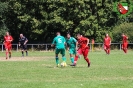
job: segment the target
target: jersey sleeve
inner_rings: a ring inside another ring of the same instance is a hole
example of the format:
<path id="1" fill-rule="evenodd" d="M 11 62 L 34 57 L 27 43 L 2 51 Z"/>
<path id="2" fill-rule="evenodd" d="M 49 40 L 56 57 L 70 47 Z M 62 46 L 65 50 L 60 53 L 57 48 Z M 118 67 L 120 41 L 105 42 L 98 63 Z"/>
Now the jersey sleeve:
<path id="1" fill-rule="evenodd" d="M 88 39 L 89 38 L 83 37 L 82 36 L 82 40 L 87 41 Z"/>
<path id="2" fill-rule="evenodd" d="M 13 37 L 11 35 L 10 37 L 13 42 Z"/>
<path id="3" fill-rule="evenodd" d="M 72 38 L 75 43 L 77 42 L 77 41 L 73 36 Z"/>
<path id="4" fill-rule="evenodd" d="M 126 41 L 128 39 L 127 35 L 126 37 Z"/>

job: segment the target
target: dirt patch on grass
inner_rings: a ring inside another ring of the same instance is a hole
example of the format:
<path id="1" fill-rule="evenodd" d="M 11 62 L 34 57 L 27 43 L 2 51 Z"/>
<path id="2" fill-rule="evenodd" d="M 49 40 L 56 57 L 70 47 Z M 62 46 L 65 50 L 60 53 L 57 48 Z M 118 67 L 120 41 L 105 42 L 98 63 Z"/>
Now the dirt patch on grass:
<path id="1" fill-rule="evenodd" d="M 9 59 L 5 60 L 7 59 L 4 57 L 0 57 L 0 61 L 37 61 L 49 59 L 53 59 L 55 57 L 50 57 L 46 56 L 48 57 L 13 57 Z"/>

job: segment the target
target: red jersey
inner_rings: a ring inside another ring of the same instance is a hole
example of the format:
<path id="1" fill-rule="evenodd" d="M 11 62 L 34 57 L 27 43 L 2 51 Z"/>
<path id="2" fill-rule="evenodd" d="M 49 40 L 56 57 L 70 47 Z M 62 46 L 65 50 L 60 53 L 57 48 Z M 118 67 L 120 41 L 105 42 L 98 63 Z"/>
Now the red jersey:
<path id="1" fill-rule="evenodd" d="M 78 39 L 78 43 L 80 46 L 80 48 L 85 48 L 86 47 L 88 38 L 84 37 L 80 37 L 82 38 Z M 88 46 L 87 45 L 87 47 L 88 47 Z"/>
<path id="2" fill-rule="evenodd" d="M 10 36 L 4 36 L 4 43 L 7 44 L 11 44 L 11 40 L 12 42 L 13 40 L 12 36 L 8 35 Z"/>
<path id="3" fill-rule="evenodd" d="M 105 37 L 104 40 L 104 44 L 106 45 L 110 45 L 111 41 L 111 38 L 109 37 Z"/>
<path id="4" fill-rule="evenodd" d="M 128 38 L 125 34 L 122 38 L 123 43 L 128 43 L 128 40 L 127 42 Z"/>

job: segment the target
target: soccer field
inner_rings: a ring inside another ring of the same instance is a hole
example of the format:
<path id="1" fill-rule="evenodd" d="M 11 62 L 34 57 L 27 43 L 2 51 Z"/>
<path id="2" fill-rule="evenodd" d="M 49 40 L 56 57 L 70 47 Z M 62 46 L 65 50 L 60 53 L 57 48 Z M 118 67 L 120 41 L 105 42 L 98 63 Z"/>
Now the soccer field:
<path id="1" fill-rule="evenodd" d="M 12 58 L 6 61 L 4 55 L 6 54 L 2 52 L 0 52 L 0 88 L 133 88 L 133 51 L 129 51 L 126 55 L 121 51 L 111 51 L 111 55 L 106 55 L 104 51 L 91 52 L 89 53 L 89 57 L 91 61 L 91 65 L 88 69 L 87 64 L 85 61 L 81 55 L 81 57 L 78 61 L 77 66 L 75 67 L 70 67 L 69 65 L 66 67 L 56 67 L 54 56 L 54 52 L 41 52 L 37 51 L 39 52 L 29 52 L 29 56 L 27 57 L 22 58 L 20 52 L 13 52 Z M 67 53 L 67 64 L 71 64 L 68 52 Z M 62 61 L 61 59 L 60 57 L 60 61 Z"/>

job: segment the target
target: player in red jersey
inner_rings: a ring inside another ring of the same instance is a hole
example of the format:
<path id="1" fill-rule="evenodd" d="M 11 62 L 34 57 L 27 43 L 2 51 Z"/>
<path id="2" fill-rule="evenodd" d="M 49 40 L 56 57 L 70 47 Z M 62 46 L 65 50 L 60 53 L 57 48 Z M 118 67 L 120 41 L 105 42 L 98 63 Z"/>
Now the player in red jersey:
<path id="1" fill-rule="evenodd" d="M 106 54 L 110 54 L 110 51 L 111 39 L 107 33 L 104 39 L 104 49 L 106 53 Z"/>
<path id="2" fill-rule="evenodd" d="M 11 54 L 12 44 L 11 43 L 13 40 L 12 36 L 8 33 L 10 32 L 6 32 L 6 35 L 4 37 L 4 42 L 3 43 L 5 47 L 6 51 L 6 59 L 8 59 L 8 55 L 10 59 L 11 58 Z"/>
<path id="3" fill-rule="evenodd" d="M 77 53 L 74 59 L 74 63 L 70 66 L 76 66 L 76 65 L 79 55 L 83 54 L 84 58 L 88 64 L 88 67 L 90 67 L 90 61 L 88 57 L 89 48 L 88 43 L 89 45 L 89 39 L 85 37 L 84 38 L 81 34 L 77 34 L 78 43 L 76 44 L 78 44 L 77 47 L 79 44 L 79 48 L 77 49 Z"/>
<path id="4" fill-rule="evenodd" d="M 127 53 L 128 40 L 128 38 L 123 32 L 122 37 L 122 48 L 125 53 Z"/>

